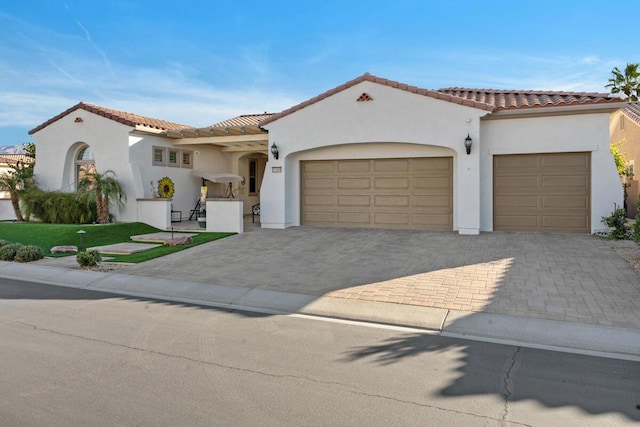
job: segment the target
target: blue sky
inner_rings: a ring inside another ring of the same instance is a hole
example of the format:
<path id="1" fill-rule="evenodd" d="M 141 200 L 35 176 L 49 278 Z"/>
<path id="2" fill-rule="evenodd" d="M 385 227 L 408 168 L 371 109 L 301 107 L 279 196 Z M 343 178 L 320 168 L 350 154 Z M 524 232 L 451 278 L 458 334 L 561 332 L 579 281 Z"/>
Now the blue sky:
<path id="1" fill-rule="evenodd" d="M 195 126 L 205 126 L 243 113 L 278 112 L 367 72 L 429 89 L 453 86 L 506 89 L 533 89 L 604 92 L 612 67 L 640 61 L 640 46 L 624 15 L 604 1 L 456 1 L 373 1 L 225 1 L 162 1 L 0 0 L 0 145 L 12 145 L 31 140 L 26 131 L 81 101 Z"/>

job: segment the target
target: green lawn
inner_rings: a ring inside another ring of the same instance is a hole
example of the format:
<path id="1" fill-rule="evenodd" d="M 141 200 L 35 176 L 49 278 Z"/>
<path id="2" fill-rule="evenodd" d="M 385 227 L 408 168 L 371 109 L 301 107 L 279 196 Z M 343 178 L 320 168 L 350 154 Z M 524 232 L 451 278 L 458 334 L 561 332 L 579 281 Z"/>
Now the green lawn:
<path id="1" fill-rule="evenodd" d="M 32 222 L 26 223 L 0 222 L 0 238 L 12 242 L 38 246 L 42 248 L 47 256 L 51 256 L 50 249 L 55 246 L 64 245 L 70 245 L 79 246 L 80 240 L 77 231 L 82 230 L 87 231 L 83 238 L 83 247 L 99 246 L 130 241 L 130 236 L 162 231 L 143 223 L 120 223 L 104 225 L 47 224 Z M 137 263 L 162 256 L 231 235 L 234 233 L 198 233 L 191 244 L 169 247 L 162 246 L 132 255 L 104 255 L 113 257 L 113 261 Z"/>

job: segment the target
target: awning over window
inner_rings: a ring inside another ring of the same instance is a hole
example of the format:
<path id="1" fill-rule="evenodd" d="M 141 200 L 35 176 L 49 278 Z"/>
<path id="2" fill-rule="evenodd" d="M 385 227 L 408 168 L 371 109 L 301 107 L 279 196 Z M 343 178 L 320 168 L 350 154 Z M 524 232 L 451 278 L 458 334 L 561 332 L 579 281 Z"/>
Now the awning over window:
<path id="1" fill-rule="evenodd" d="M 228 173 L 215 173 L 197 170 L 194 170 L 192 173 L 197 176 L 211 182 L 218 183 L 232 183 L 241 182 L 245 179 L 241 176 Z"/>

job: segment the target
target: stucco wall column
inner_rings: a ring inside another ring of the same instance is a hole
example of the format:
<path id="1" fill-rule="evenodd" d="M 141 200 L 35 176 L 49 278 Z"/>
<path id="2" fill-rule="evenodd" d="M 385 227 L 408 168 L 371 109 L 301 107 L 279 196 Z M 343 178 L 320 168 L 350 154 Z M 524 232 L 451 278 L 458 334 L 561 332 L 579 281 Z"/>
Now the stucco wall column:
<path id="1" fill-rule="evenodd" d="M 270 155 L 266 166 L 261 188 L 261 194 L 265 195 L 260 200 L 261 211 L 260 220 L 262 228 L 283 229 L 292 225 L 287 223 L 286 218 L 286 202 L 285 163 L 280 156 L 280 160 L 276 160 Z"/>
<path id="2" fill-rule="evenodd" d="M 454 191 L 454 204 L 458 204 L 454 209 L 457 219 L 457 229 L 459 234 L 468 235 L 477 235 L 480 231 L 480 158 L 477 139 L 472 137 L 474 140 L 474 146 L 472 147 L 471 154 L 467 155 L 465 149 L 463 148 L 457 152 L 456 168 L 454 171 L 455 176 Z"/>

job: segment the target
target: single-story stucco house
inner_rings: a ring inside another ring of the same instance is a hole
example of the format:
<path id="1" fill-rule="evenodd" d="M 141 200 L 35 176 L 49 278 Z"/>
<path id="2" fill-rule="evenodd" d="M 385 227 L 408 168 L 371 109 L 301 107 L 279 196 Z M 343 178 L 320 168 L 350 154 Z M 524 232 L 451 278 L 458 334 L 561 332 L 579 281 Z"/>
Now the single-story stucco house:
<path id="1" fill-rule="evenodd" d="M 432 91 L 366 74 L 279 113 L 240 116 L 202 129 L 80 103 L 30 131 L 37 143 L 36 178 L 41 188 L 74 190 L 80 166 L 93 162 L 97 170 L 113 169 L 128 191 L 129 201 L 117 220 L 132 221 L 140 219 L 140 200 L 151 198 L 154 184 L 165 175 L 173 179 L 176 189 L 171 209 L 189 213 L 198 197 L 203 173 L 230 173 L 245 178 L 237 190 L 245 214 L 251 214 L 251 207 L 260 202 L 262 228 L 283 228 L 300 225 L 342 227 L 373 227 L 406 229 L 455 230 L 462 234 L 477 234 L 481 231 L 527 231 L 591 233 L 603 228 L 600 219 L 623 201 L 620 183 L 609 147 L 611 114 L 626 105 L 620 98 L 602 93 L 590 93 L 449 88 Z M 224 185 L 212 184 L 208 194 L 219 197 L 225 190 Z"/>

